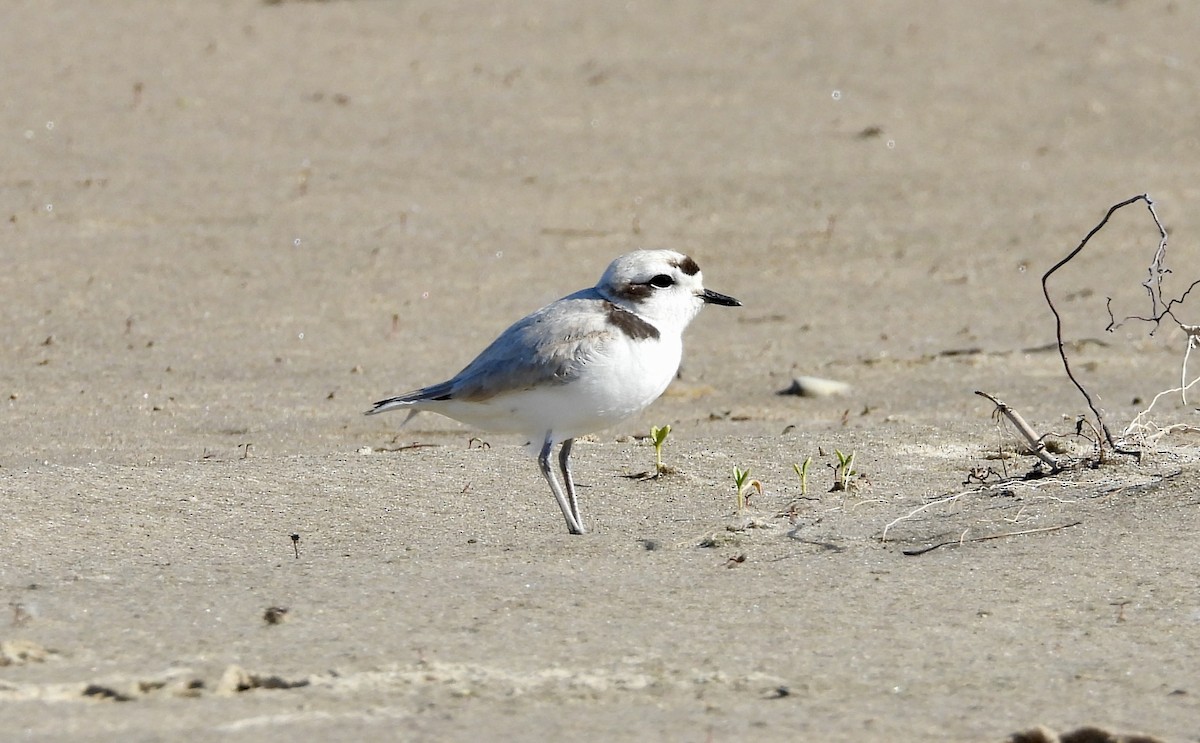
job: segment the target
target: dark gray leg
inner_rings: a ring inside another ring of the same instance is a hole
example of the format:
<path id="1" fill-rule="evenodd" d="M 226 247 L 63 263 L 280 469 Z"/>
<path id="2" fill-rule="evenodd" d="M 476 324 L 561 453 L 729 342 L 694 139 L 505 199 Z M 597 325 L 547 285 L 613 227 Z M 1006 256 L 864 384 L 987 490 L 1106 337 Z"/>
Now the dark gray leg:
<path id="1" fill-rule="evenodd" d="M 571 510 L 576 522 L 583 532 L 584 528 L 578 505 L 569 459 L 573 444 L 573 439 L 569 439 L 563 442 L 559 455 L 559 465 L 564 478 L 566 493 Z"/>
<path id="2" fill-rule="evenodd" d="M 577 517 L 573 505 L 574 498 L 569 502 L 554 474 L 550 461 L 553 441 L 551 432 L 547 432 L 546 437 L 538 458 L 539 467 L 563 513 L 570 534 L 583 534 L 584 530 Z"/>

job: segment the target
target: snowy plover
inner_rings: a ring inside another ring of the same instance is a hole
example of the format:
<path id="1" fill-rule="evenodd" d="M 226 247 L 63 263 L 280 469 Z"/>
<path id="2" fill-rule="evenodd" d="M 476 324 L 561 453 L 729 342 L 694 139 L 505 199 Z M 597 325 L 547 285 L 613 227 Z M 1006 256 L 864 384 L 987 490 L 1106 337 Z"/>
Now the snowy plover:
<path id="1" fill-rule="evenodd" d="M 421 410 L 435 412 L 488 431 L 521 433 L 529 437 L 526 446 L 538 453 L 539 467 L 562 510 L 570 534 L 584 534 L 569 461 L 574 438 L 609 427 L 641 411 L 660 396 L 677 373 L 682 354 L 682 332 L 705 303 L 740 307 L 739 300 L 703 288 L 699 266 L 688 256 L 669 250 L 642 250 L 622 255 L 610 264 L 597 285 L 562 298 L 514 323 L 453 379 L 377 402 L 367 415 L 398 409 L 410 410 L 406 423 Z M 549 463 L 553 447 L 561 442 L 558 461 L 565 484 L 565 494 Z"/>

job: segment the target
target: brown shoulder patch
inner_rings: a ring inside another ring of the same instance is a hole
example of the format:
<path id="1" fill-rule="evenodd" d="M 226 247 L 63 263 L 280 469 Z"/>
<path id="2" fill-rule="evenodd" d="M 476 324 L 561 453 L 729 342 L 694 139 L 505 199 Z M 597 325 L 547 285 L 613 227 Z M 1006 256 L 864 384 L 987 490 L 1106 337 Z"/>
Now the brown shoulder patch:
<path id="1" fill-rule="evenodd" d="M 658 339 L 660 335 L 658 329 L 632 312 L 624 309 L 610 302 L 606 302 L 607 315 L 610 323 L 627 336 L 634 340 Z"/>

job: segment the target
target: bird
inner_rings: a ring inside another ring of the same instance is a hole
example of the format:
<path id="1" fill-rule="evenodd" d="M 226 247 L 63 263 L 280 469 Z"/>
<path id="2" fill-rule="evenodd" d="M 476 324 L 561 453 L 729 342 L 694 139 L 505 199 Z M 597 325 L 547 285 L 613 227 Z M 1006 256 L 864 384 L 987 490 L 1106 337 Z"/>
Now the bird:
<path id="1" fill-rule="evenodd" d="M 642 411 L 659 397 L 677 375 L 682 355 L 682 333 L 704 305 L 743 306 L 738 299 L 704 288 L 700 268 L 692 258 L 672 250 L 635 250 L 612 260 L 596 285 L 561 298 L 513 323 L 460 372 L 448 380 L 375 402 L 366 416 L 394 410 L 409 411 L 402 426 L 422 411 L 434 412 L 488 432 L 523 434 L 564 516 L 569 534 L 585 534 L 569 461 L 575 438 L 608 428 Z M 558 481 L 550 460 L 556 445 L 562 482 Z"/>

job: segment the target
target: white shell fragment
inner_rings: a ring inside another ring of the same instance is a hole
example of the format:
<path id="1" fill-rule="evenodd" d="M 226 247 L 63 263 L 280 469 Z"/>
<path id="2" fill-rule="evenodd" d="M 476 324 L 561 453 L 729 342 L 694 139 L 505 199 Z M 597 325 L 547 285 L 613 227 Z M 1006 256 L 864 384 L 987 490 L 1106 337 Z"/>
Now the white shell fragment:
<path id="1" fill-rule="evenodd" d="M 795 395 L 809 397 L 826 397 L 843 395 L 850 392 L 852 386 L 843 382 L 812 376 L 794 377 L 791 387 L 781 391 L 777 394 L 786 395 Z"/>

